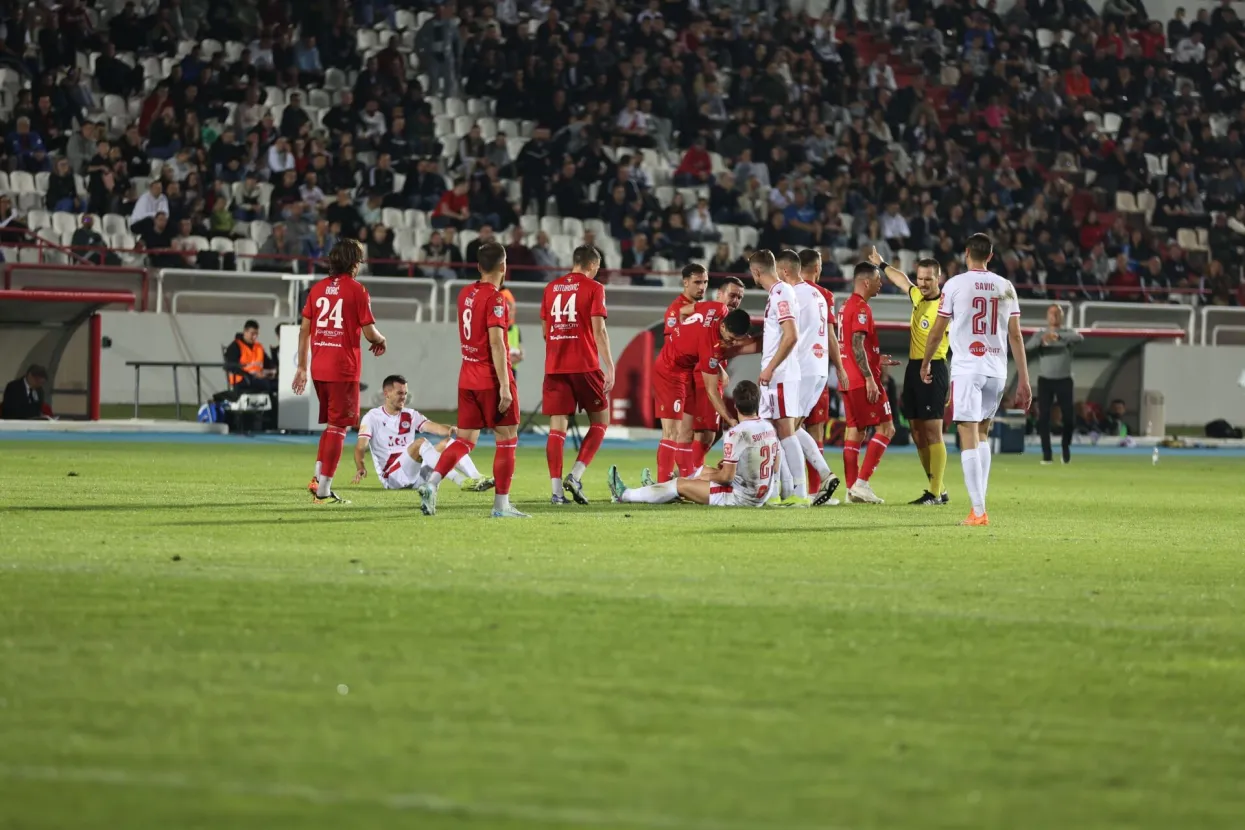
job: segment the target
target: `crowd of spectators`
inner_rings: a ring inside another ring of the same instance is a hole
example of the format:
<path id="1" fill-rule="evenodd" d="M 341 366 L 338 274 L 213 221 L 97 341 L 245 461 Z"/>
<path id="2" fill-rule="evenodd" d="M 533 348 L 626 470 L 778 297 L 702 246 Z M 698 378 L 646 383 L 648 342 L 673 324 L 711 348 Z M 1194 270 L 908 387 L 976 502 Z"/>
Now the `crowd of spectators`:
<path id="1" fill-rule="evenodd" d="M 1230 4 L 1167 21 L 1150 19 L 1142 0 L 1108 0 L 1099 15 L 1083 0 L 1020 0 L 1005 15 L 961 0 L 869 2 L 870 20 L 856 20 L 854 3 L 812 20 L 779 3 L 632 0 L 578 3 L 525 0 L 427 2 L 169 0 L 126 4 L 115 16 L 66 0 L 58 8 L 5 3 L 0 66 L 29 81 L 29 88 L 5 88 L 4 169 L 49 176 L 38 206 L 16 193 L 0 199 L 0 238 L 20 235 L 31 210 L 128 215 L 135 243 L 164 265 L 232 256 L 195 248 L 190 239 L 249 237 L 252 222 L 271 224 L 253 267 L 285 270 L 295 257 L 320 258 L 340 235 L 365 241 L 374 273 L 408 274 L 396 259 L 418 259 L 420 273 L 445 278 L 469 268 L 473 252 L 459 240 L 500 237 L 510 248 L 517 278 L 539 279 L 559 268 L 558 240 L 522 220 L 550 213 L 582 221 L 636 282 L 647 282 L 657 260 L 703 259 L 715 271 L 740 272 L 749 247 L 820 246 L 830 281 L 862 247 L 876 246 L 888 260 L 928 250 L 953 272 L 967 235 L 984 230 L 996 239 L 996 267 L 1029 297 L 1224 304 L 1241 303 L 1245 208 L 1245 101 L 1239 72 L 1245 29 Z M 445 100 L 468 97 L 495 101 L 490 118 L 528 133 L 445 128 Z M 404 226 L 387 227 L 385 211 L 422 211 L 428 226 L 417 247 Z M 209 40 L 243 45 L 233 60 L 199 46 Z M 120 114 L 102 106 L 105 95 L 137 99 Z M 88 75 L 78 55 L 100 51 Z"/>

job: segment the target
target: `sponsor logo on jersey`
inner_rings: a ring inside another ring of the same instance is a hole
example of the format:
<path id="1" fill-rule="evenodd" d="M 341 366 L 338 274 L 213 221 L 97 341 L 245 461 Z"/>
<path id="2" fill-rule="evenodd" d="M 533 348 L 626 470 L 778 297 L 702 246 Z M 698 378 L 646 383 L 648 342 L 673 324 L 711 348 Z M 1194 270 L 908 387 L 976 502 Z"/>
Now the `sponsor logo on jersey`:
<path id="1" fill-rule="evenodd" d="M 733 447 L 732 443 L 728 442 L 724 444 L 723 452 L 724 458 L 730 458 L 733 454 Z"/>
<path id="2" fill-rule="evenodd" d="M 930 324 L 928 318 L 922 318 L 919 323 L 919 327 L 922 329 L 930 329 Z"/>
<path id="3" fill-rule="evenodd" d="M 977 357 L 983 357 L 987 352 L 987 348 L 985 344 L 979 341 L 975 341 L 970 344 L 969 351 L 971 354 Z"/>
<path id="4" fill-rule="evenodd" d="M 786 316 L 790 316 L 791 313 L 790 308 L 790 302 L 781 299 L 778 304 L 778 313 L 780 317 Z"/>

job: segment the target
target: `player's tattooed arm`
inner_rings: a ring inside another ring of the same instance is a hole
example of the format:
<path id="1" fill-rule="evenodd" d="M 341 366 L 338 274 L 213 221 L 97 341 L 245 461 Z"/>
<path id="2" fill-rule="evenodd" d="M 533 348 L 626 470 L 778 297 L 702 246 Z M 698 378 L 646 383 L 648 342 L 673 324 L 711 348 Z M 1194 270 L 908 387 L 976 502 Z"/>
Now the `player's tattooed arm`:
<path id="1" fill-rule="evenodd" d="M 854 332 L 852 343 L 853 356 L 862 375 L 867 378 L 871 377 L 871 373 L 865 348 L 865 333 L 861 332 Z"/>

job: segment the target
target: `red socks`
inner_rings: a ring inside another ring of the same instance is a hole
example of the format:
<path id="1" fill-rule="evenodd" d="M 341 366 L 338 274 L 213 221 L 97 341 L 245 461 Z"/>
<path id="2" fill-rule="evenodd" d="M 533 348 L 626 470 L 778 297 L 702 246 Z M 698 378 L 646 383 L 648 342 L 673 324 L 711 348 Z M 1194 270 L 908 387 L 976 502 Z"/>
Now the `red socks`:
<path id="1" fill-rule="evenodd" d="M 453 470 L 460 460 L 474 449 L 475 444 L 456 438 L 449 443 L 436 464 L 435 472 L 443 479 Z"/>
<path id="2" fill-rule="evenodd" d="M 508 495 L 514 474 L 515 466 L 515 456 L 518 440 L 513 438 L 508 441 L 497 441 L 493 465 L 493 476 L 495 480 L 495 491 L 497 495 L 504 496 Z"/>
<path id="3" fill-rule="evenodd" d="M 548 434 L 546 449 L 547 461 L 550 479 L 563 479 L 563 461 L 566 433 L 562 431 L 555 431 L 551 430 Z"/>
<path id="4" fill-rule="evenodd" d="M 703 466 L 709 447 L 709 446 L 699 441 L 694 441 L 691 447 L 692 459 L 692 468 L 693 472 Z"/>
<path id="5" fill-rule="evenodd" d="M 690 477 L 693 473 L 695 468 L 691 466 L 692 464 L 692 447 L 694 442 L 688 443 L 678 443 L 676 446 L 676 463 L 679 471 L 679 475 L 683 477 Z"/>
<path id="6" fill-rule="evenodd" d="M 867 481 L 870 480 L 888 446 L 890 439 L 879 433 L 874 435 L 868 446 L 861 467 L 859 478 Z"/>
<path id="7" fill-rule="evenodd" d="M 845 482 L 847 489 L 853 487 L 857 480 L 858 476 L 860 441 L 852 441 L 845 438 L 843 451 L 844 463 Z"/>
<path id="8" fill-rule="evenodd" d="M 605 436 L 606 424 L 592 423 L 589 428 L 583 440 L 576 460 L 586 467 L 590 465 L 601 445 Z M 559 461 L 557 477 L 561 477 L 561 442 L 559 448 Z M 550 466 L 551 477 L 555 477 Z M 566 437 L 563 433 L 562 440 Z"/>
<path id="9" fill-rule="evenodd" d="M 330 425 L 325 428 L 321 435 L 318 446 L 317 459 L 319 466 L 319 474 L 326 478 L 332 478 L 338 466 L 343 449 L 346 433 L 346 428 Z"/>
<path id="10" fill-rule="evenodd" d="M 677 446 L 673 441 L 661 440 L 657 452 L 657 483 L 664 483 L 670 479 L 675 469 L 677 456 Z"/>

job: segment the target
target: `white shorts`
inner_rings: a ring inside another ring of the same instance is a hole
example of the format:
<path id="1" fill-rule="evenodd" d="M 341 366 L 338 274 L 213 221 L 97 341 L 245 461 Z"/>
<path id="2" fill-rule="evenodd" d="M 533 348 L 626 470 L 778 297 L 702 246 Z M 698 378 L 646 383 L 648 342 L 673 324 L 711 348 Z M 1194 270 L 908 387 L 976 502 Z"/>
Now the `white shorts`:
<path id="1" fill-rule="evenodd" d="M 1007 379 L 974 374 L 970 375 L 951 375 L 952 405 L 952 419 L 957 422 L 978 423 L 994 418 L 1000 405 Z"/>
<path id="2" fill-rule="evenodd" d="M 411 489 L 423 484 L 425 479 L 420 475 L 421 463 L 416 459 L 412 458 L 408 452 L 403 451 L 398 460 L 398 467 L 391 472 L 388 477 L 381 478 L 384 489 L 390 490 Z"/>
<path id="3" fill-rule="evenodd" d="M 762 507 L 766 504 L 764 500 L 758 502 L 745 496 L 741 493 L 736 493 L 730 488 L 726 488 L 711 484 L 709 506 L 714 507 Z"/>
<path id="4" fill-rule="evenodd" d="M 794 383 L 785 381 L 772 381 L 769 385 L 760 387 L 760 399 L 759 416 L 764 419 L 771 420 L 801 417 L 807 413 L 800 408 L 800 379 L 796 378 Z"/>
<path id="5" fill-rule="evenodd" d="M 822 393 L 825 389 L 827 379 L 825 375 L 813 377 L 804 377 L 801 382 L 799 406 L 800 417 L 808 417 L 816 407 Z"/>

